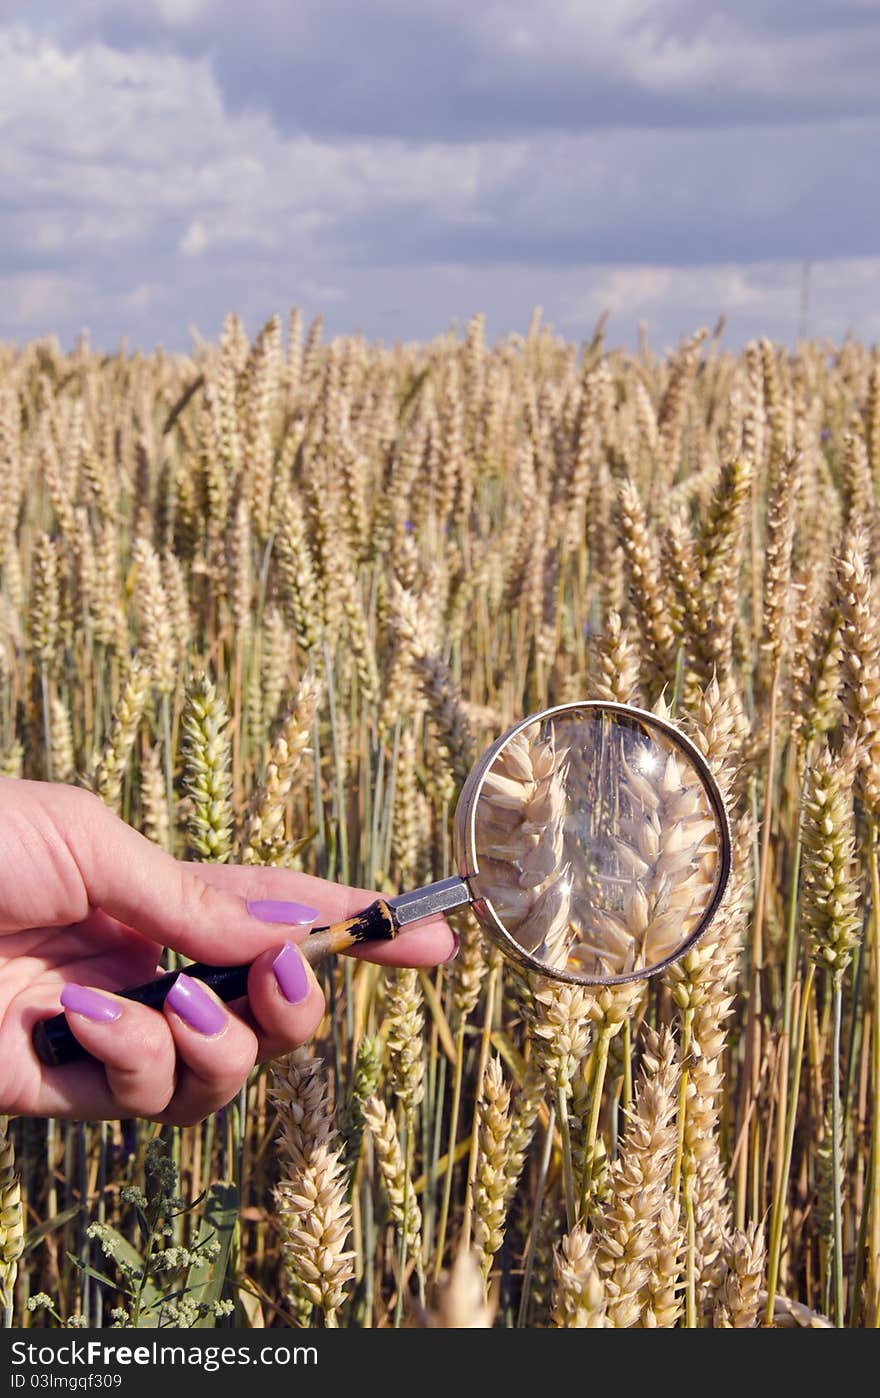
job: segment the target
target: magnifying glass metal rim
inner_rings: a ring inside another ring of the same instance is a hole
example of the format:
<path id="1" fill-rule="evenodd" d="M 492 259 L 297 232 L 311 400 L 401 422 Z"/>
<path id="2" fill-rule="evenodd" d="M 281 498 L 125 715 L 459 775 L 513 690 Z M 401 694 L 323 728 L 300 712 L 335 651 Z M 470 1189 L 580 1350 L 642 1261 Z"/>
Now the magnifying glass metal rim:
<path id="1" fill-rule="evenodd" d="M 581 700 L 546 708 L 519 721 L 486 750 L 469 774 L 462 788 L 455 811 L 454 846 L 459 875 L 468 887 L 474 912 L 485 930 L 520 967 L 551 979 L 582 986 L 610 986 L 648 979 L 660 973 L 680 959 L 703 935 L 710 925 L 726 892 L 732 869 L 732 838 L 730 820 L 720 788 L 707 762 L 691 739 L 672 723 L 640 707 L 604 700 Z M 669 738 L 675 747 L 684 752 L 700 776 L 718 824 L 720 835 L 719 874 L 713 895 L 694 931 L 669 956 L 649 967 L 618 976 L 587 976 L 547 965 L 524 950 L 503 924 L 488 898 L 477 893 L 473 881 L 480 871 L 476 843 L 476 810 L 485 778 L 499 754 L 520 732 L 548 719 L 591 710 L 640 721 L 650 730 L 658 730 Z"/>

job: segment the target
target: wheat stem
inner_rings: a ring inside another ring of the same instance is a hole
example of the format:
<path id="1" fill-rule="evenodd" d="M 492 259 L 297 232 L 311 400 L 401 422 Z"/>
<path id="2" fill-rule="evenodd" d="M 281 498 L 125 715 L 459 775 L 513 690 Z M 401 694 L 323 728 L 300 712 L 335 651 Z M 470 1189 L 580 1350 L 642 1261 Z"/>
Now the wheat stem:
<path id="1" fill-rule="evenodd" d="M 434 1272 L 434 1282 L 438 1280 L 443 1264 L 454 1174 L 452 1159 L 457 1136 L 462 1090 L 464 1050 L 465 1016 L 460 1016 L 455 1043 L 456 1050 L 448 1138 L 448 1165 L 445 1173 L 441 1209 L 437 1232 Z"/>
<path id="2" fill-rule="evenodd" d="M 555 1106 L 551 1106 L 548 1121 L 535 1189 L 534 1202 L 531 1213 L 531 1226 L 517 1321 L 517 1327 L 522 1328 L 527 1324 L 531 1289 L 533 1276 L 538 1235 L 544 1203 L 544 1199 L 555 1130 Z"/>
<path id="3" fill-rule="evenodd" d="M 841 1028 L 842 1016 L 842 973 L 835 973 L 832 977 L 832 1037 L 831 1041 L 832 1113 L 833 1231 L 833 1289 L 834 1303 L 833 1312 L 837 1326 L 842 1328 L 845 1323 L 844 1292 L 843 1222 L 842 1213 L 843 1206 L 841 1169 L 842 1133 L 840 1079 Z"/>
<path id="4" fill-rule="evenodd" d="M 743 1072 L 743 1088 L 740 1119 L 746 1136 L 737 1171 L 736 1208 L 737 1228 L 744 1228 L 749 1164 L 757 1162 L 759 1147 L 758 1113 L 751 1114 L 752 1104 L 758 1101 L 760 1090 L 762 1028 L 761 986 L 763 961 L 763 925 L 769 882 L 770 842 L 773 801 L 777 734 L 776 715 L 780 673 L 780 660 L 776 657 L 770 687 L 768 723 L 768 742 L 758 881 L 753 916 L 749 992 L 745 1034 L 746 1050 Z M 753 1123 L 751 1129 L 747 1124 L 750 1115 Z"/>
<path id="5" fill-rule="evenodd" d="M 771 1212 L 767 1291 L 766 1324 L 772 1324 L 778 1283 L 786 1207 L 797 1123 L 801 1076 L 808 1018 L 816 966 L 811 961 L 808 965 L 799 1007 L 791 1084 L 788 1099 L 789 1106 L 785 1142 L 785 1152 L 781 1172 L 781 1187 L 775 1192 Z"/>
<path id="6" fill-rule="evenodd" d="M 880 836 L 880 823 L 875 818 L 871 823 L 869 842 L 869 857 L 872 900 L 872 951 L 873 997 L 871 1009 L 871 1085 L 873 1102 L 880 1102 L 880 862 L 878 858 L 878 840 Z M 872 1139 L 868 1274 L 870 1283 L 867 1304 L 867 1324 L 875 1328 L 880 1327 L 880 1131 L 875 1129 Z"/>
<path id="7" fill-rule="evenodd" d="M 461 1246 L 466 1250 L 470 1250 L 473 1213 L 473 1190 L 478 1160 L 479 1120 L 477 1105 L 483 1092 L 483 1085 L 489 1053 L 496 989 L 500 974 L 500 965 L 497 959 L 491 967 L 487 983 L 483 1025 L 474 1093 L 474 1114 L 471 1134 L 465 1204 L 461 1229 Z"/>
<path id="8" fill-rule="evenodd" d="M 607 1069 L 609 1049 L 614 1030 L 612 1024 L 604 1023 L 601 1029 L 594 1049 L 590 1091 L 590 1111 L 584 1149 L 584 1159 L 579 1214 L 584 1217 L 588 1206 L 604 1086 Z"/>
<path id="9" fill-rule="evenodd" d="M 45 667 L 41 666 L 40 673 L 40 679 L 43 719 L 43 729 L 45 748 L 46 779 L 51 782 L 54 776 L 52 743 L 51 705 L 49 689 L 49 679 Z"/>
<path id="10" fill-rule="evenodd" d="M 568 1087 L 567 1080 L 558 1082 L 556 1090 L 556 1107 L 562 1145 L 562 1156 L 567 1232 L 574 1228 L 577 1217 L 572 1159 L 572 1147 L 568 1108 Z"/>

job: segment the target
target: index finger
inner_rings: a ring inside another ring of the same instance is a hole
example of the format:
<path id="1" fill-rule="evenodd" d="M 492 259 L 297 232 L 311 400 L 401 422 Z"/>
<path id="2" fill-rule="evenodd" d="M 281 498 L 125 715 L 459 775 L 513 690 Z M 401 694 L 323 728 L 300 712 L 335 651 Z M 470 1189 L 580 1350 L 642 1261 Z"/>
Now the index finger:
<path id="1" fill-rule="evenodd" d="M 248 900 L 268 900 L 306 904 L 319 910 L 316 926 L 342 921 L 365 909 L 381 895 L 378 891 L 340 884 L 295 871 L 271 867 L 246 865 L 188 864 L 187 868 L 213 886 Z M 457 944 L 454 934 L 445 921 L 436 917 L 408 928 L 392 941 L 371 943 L 352 949 L 350 955 L 382 965 L 421 967 L 433 966 L 447 960 L 455 951 Z M 289 928 L 287 934 L 293 940 L 304 940 L 308 933 L 303 929 Z"/>

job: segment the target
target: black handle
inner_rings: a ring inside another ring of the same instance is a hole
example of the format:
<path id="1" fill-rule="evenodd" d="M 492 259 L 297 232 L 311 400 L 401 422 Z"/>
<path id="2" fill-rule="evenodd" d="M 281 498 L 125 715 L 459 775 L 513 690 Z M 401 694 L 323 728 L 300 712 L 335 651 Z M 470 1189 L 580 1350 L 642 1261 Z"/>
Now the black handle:
<path id="1" fill-rule="evenodd" d="M 63 1012 L 49 1019 L 40 1021 L 33 1028 L 32 1039 L 37 1056 L 44 1065 L 54 1067 L 90 1056 L 72 1032 Z M 198 979 L 209 986 L 225 1003 L 246 996 L 249 964 L 230 966 L 215 966 L 204 963 L 194 963 L 184 968 L 186 975 Z M 161 1009 L 170 990 L 181 971 L 175 970 L 144 984 L 117 993 L 120 997 L 135 1001 L 153 1009 Z"/>

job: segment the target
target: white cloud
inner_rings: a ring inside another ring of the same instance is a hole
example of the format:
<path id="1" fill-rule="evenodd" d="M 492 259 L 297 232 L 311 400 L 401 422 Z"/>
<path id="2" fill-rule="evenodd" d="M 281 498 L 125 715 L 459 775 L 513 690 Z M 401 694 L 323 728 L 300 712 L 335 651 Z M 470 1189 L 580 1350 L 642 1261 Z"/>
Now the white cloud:
<path id="1" fill-rule="evenodd" d="M 299 292 L 302 298 L 311 305 L 324 306 L 340 303 L 346 299 L 346 294 L 342 287 L 329 283 L 316 282 L 306 278 L 299 285 Z"/>
<path id="2" fill-rule="evenodd" d="M 46 333 L 68 319 L 69 315 L 82 300 L 86 287 L 78 278 L 50 273 L 28 273 L 11 277 L 0 272 L 0 299 L 3 303 L 8 324 L 8 333 L 22 335 L 32 334 L 34 325 L 42 326 L 42 333 Z M 0 338 L 6 328 L 0 322 Z"/>
<path id="3" fill-rule="evenodd" d="M 809 103 L 831 98 L 854 115 L 866 100 L 877 110 L 869 65 L 860 72 L 855 45 L 867 42 L 877 54 L 877 0 L 862 0 L 864 31 L 854 41 L 852 26 L 835 30 L 831 0 L 827 25 L 800 28 L 796 6 L 759 29 L 741 5 L 688 4 L 688 0 L 541 0 L 492 0 L 480 6 L 467 5 L 460 21 L 484 47 L 491 68 L 503 71 L 507 57 L 527 60 L 535 80 L 549 82 L 551 75 L 579 73 L 586 84 L 611 74 L 633 91 L 691 100 L 701 92 L 712 91 L 729 106 L 734 97 L 741 98 L 740 119 L 749 121 L 748 97 L 770 98 L 781 106 L 785 98 L 808 98 L 803 115 L 809 120 Z M 703 104 L 703 120 L 710 126 L 714 120 L 710 104 Z M 700 113 L 694 108 L 693 126 L 700 125 Z"/>
<path id="4" fill-rule="evenodd" d="M 190 223 L 179 243 L 179 250 L 186 256 L 196 256 L 203 252 L 208 244 L 208 236 L 204 224 L 197 219 Z"/>
<path id="5" fill-rule="evenodd" d="M 620 337 L 640 321 L 657 339 L 672 339 L 701 325 L 711 326 L 721 313 L 727 317 L 730 337 L 735 343 L 769 332 L 790 343 L 802 330 L 811 338 L 838 340 L 854 325 L 868 341 L 880 337 L 880 257 L 811 262 L 789 261 L 692 267 L 598 267 L 590 270 L 590 289 L 558 314 L 558 325 L 571 333 L 581 333 L 607 309 L 611 314 L 610 329 Z M 805 269 L 808 273 L 808 301 L 802 304 Z"/>
<path id="6" fill-rule="evenodd" d="M 264 114 L 228 114 L 206 61 L 145 52 L 121 54 L 101 44 L 89 44 L 71 54 L 19 27 L 0 31 L 0 70 L 8 77 L 0 91 L 0 121 L 4 129 L 3 162 L 6 188 L 15 192 L 5 241 L 28 255 L 97 253 L 119 244 L 132 250 L 148 244 L 154 256 L 170 245 L 194 259 L 213 245 L 256 249 L 306 247 L 337 219 L 355 217 L 376 204 L 434 207 L 465 218 L 476 194 L 502 178 L 515 154 L 492 163 L 480 147 L 410 146 L 403 142 L 336 145 L 306 137 L 280 137 Z"/>
<path id="7" fill-rule="evenodd" d="M 152 307 L 157 302 L 157 288 L 153 285 L 144 283 L 136 286 L 121 298 L 122 304 L 128 311 L 139 315 Z"/>

